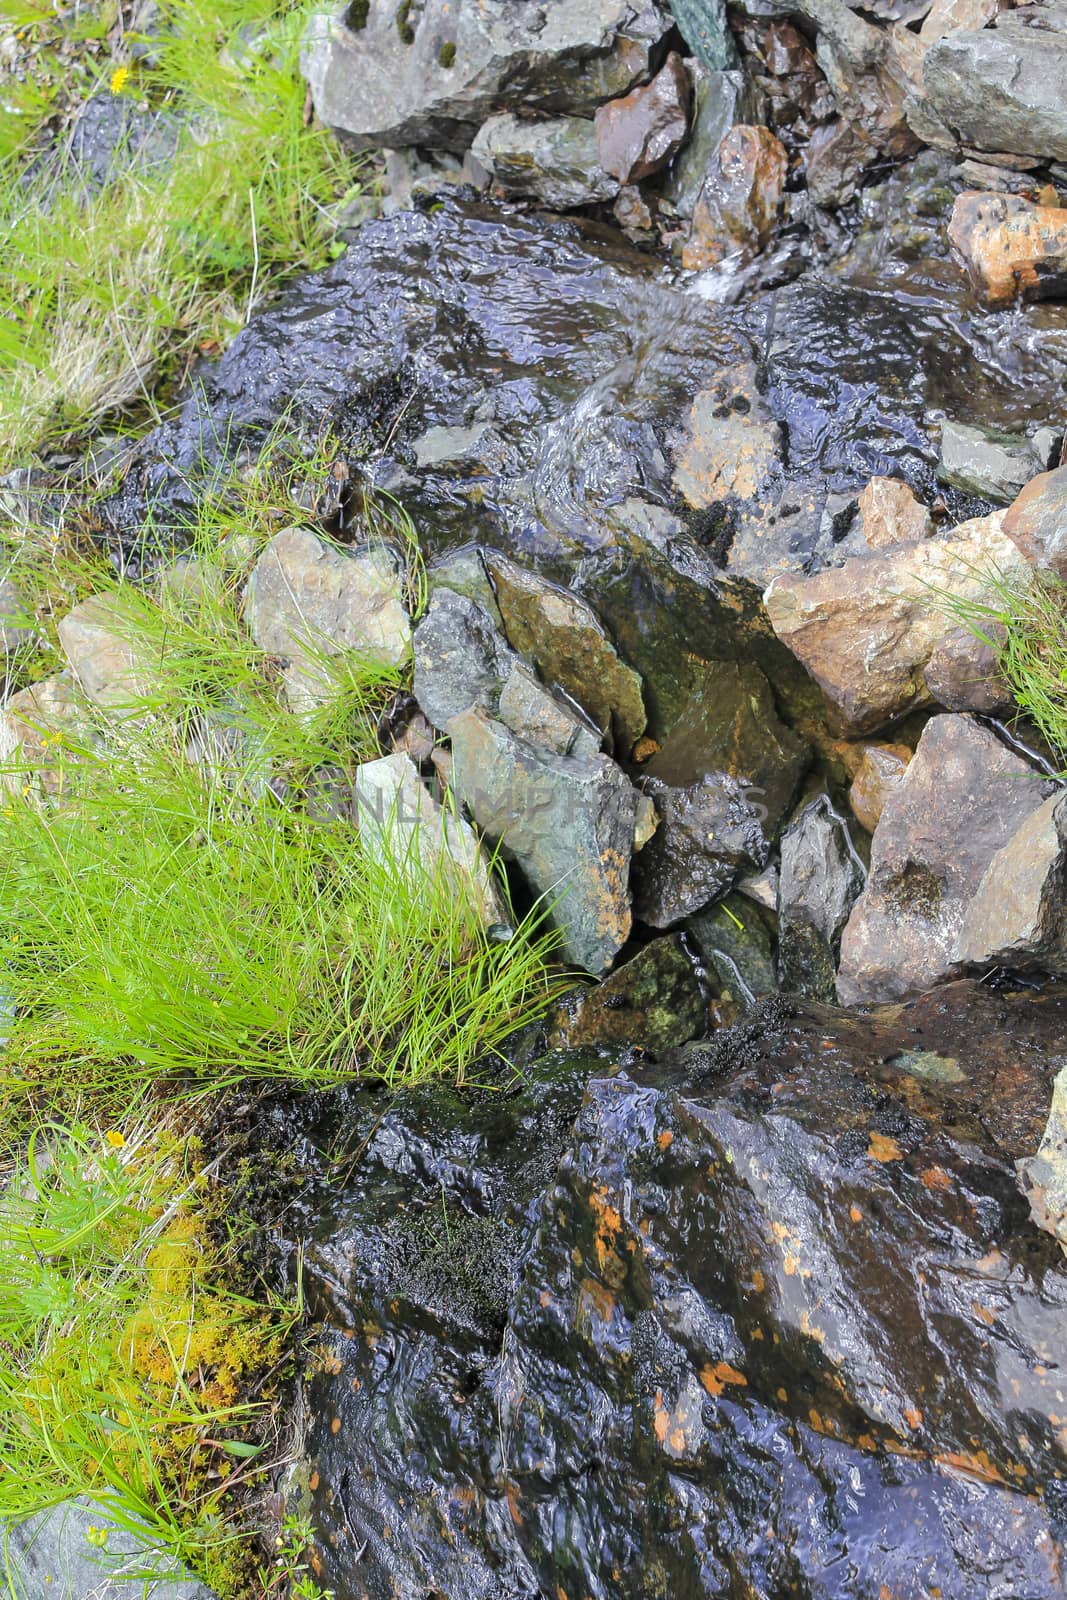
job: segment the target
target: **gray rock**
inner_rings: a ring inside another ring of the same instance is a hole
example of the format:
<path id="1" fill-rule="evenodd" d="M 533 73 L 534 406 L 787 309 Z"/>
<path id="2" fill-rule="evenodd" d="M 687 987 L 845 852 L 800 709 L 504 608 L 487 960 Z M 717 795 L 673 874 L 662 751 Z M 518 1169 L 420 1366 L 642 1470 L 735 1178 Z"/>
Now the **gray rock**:
<path id="1" fill-rule="evenodd" d="M 932 45 L 924 57 L 923 74 L 926 95 L 934 112 L 962 143 L 983 150 L 1067 160 L 1067 99 L 1063 91 L 1067 75 L 1067 34 L 1023 26 L 953 32 Z M 1041 6 L 1026 6 L 1030 20 L 1040 20 Z"/>
<path id="2" fill-rule="evenodd" d="M 1038 567 L 1052 570 L 1060 578 L 1067 578 L 1067 466 L 1061 466 L 1032 479 L 1022 491 L 1004 516 L 1003 529 L 1029 562 Z"/>
<path id="3" fill-rule="evenodd" d="M 943 715 L 930 719 L 906 773 L 887 799 L 873 838 L 869 881 L 852 912 L 842 938 L 837 997 L 845 1004 L 898 999 L 958 973 L 978 946 L 977 932 L 963 944 L 960 936 L 993 859 L 1044 802 L 1049 787 L 1022 758 L 1007 750 L 991 731 L 968 716 Z"/>
<path id="4" fill-rule="evenodd" d="M 28 773 L 49 793 L 61 787 L 64 763 L 76 758 L 79 749 L 91 749 L 97 741 L 84 699 L 79 696 L 70 673 L 60 673 L 47 678 L 16 692 L 6 700 L 0 713 L 0 760 L 6 770 L 0 776 L 0 784 L 10 789 L 21 789 Z"/>
<path id="5" fill-rule="evenodd" d="M 143 1541 L 112 1523 L 105 1510 L 85 1499 L 64 1502 L 23 1522 L 0 1527 L 0 1539 L 6 1558 L 5 1574 L 10 1584 L 8 1592 L 16 1600 L 215 1600 L 210 1589 L 162 1560 L 158 1579 L 147 1581 L 135 1575 L 158 1562 L 148 1531 Z M 106 1550 L 95 1547 L 87 1538 L 90 1528 L 107 1529 Z"/>
<path id="6" fill-rule="evenodd" d="M 495 591 L 481 551 L 477 546 L 469 545 L 456 550 L 451 550 L 428 569 L 427 584 L 431 597 L 440 587 L 476 601 L 491 619 L 495 627 L 502 631 L 504 624 L 497 604 Z"/>
<path id="7" fill-rule="evenodd" d="M 1031 436 L 993 435 L 981 429 L 946 419 L 942 427 L 938 475 L 943 481 L 998 503 L 1009 504 L 1034 476 L 1048 468 L 1053 450 L 1058 445 L 1060 436 L 1053 428 L 1041 428 Z"/>
<path id="8" fill-rule="evenodd" d="M 600 167 L 594 122 L 576 117 L 559 117 L 536 121 L 524 120 L 505 112 L 487 119 L 474 139 L 471 152 L 506 194 L 536 197 L 552 208 L 561 210 L 612 199 L 619 191 L 619 181 Z"/>
<path id="9" fill-rule="evenodd" d="M 779 947 L 779 980 L 785 989 L 825 1001 L 834 1000 L 837 958 L 843 929 L 866 880 L 866 869 L 856 850 L 846 820 L 838 814 L 825 793 L 807 804 L 782 837 L 778 917 Z"/>
<path id="10" fill-rule="evenodd" d="M 748 798 L 748 785 L 724 773 L 709 773 L 701 781 L 684 787 L 671 787 L 654 778 L 643 779 L 643 789 L 653 800 L 660 817 L 659 827 L 634 861 L 635 910 L 640 919 L 653 927 L 668 928 L 717 900 L 730 889 L 741 872 L 764 867 L 770 848 L 756 807 Z"/>
<path id="11" fill-rule="evenodd" d="M 966 964 L 1001 965 L 1019 969 L 1036 967 L 1058 974 L 1067 973 L 1067 806 L 1061 789 L 1030 814 L 991 860 L 964 915 L 957 952 L 958 960 Z"/>
<path id="12" fill-rule="evenodd" d="M 286 660 L 283 677 L 291 707 L 302 711 L 328 700 L 333 693 L 329 662 L 348 651 L 385 666 L 399 666 L 408 656 L 411 636 L 410 623 L 401 598 L 401 580 L 392 556 L 381 548 L 354 554 L 327 543 L 306 528 L 291 527 L 274 535 L 257 562 L 245 590 L 245 619 L 257 646 Z"/>
<path id="13" fill-rule="evenodd" d="M 1054 1081 L 1052 1101 L 1048 1121 L 1041 1142 L 1034 1156 L 1017 1161 L 1016 1170 L 1020 1189 L 1030 1202 L 1032 1219 L 1037 1225 L 1053 1235 L 1067 1254 L 1067 1065 L 1059 1071 Z"/>
<path id="14" fill-rule="evenodd" d="M 601 735 L 582 716 L 551 693 L 528 668 L 520 664 L 514 666 L 500 691 L 498 702 L 499 719 L 517 735 L 539 748 L 558 754 L 590 758 L 600 753 Z"/>
<path id="15" fill-rule="evenodd" d="M 431 724 L 445 731 L 454 717 L 473 706 L 496 715 L 501 688 L 519 659 L 497 630 L 491 617 L 479 602 L 446 588 L 436 588 L 426 612 L 413 631 L 414 695 Z"/>
<path id="16" fill-rule="evenodd" d="M 364 846 L 377 858 L 399 873 L 409 873 L 413 879 L 447 881 L 457 898 L 477 908 L 486 926 L 505 921 L 505 905 L 474 833 L 467 822 L 439 804 L 422 782 L 414 762 L 406 754 L 397 753 L 358 765 L 354 787 L 357 818 Z"/>
<path id="17" fill-rule="evenodd" d="M 691 217 L 715 152 L 728 129 L 737 124 L 757 124 L 765 120 L 765 110 L 761 95 L 747 75 L 738 69 L 710 70 L 694 59 L 687 64 L 693 88 L 693 114 L 689 140 L 675 159 L 663 186 L 663 194 L 681 217 Z"/>
<path id="18" fill-rule="evenodd" d="M 26 603 L 20 595 L 16 586 L 10 579 L 2 579 L 0 583 L 0 645 L 6 657 L 33 641 L 35 633 L 32 618 L 28 615 Z"/>
<path id="19" fill-rule="evenodd" d="M 319 119 L 362 146 L 435 145 L 463 152 L 482 123 L 509 103 L 552 114 L 591 115 L 598 103 L 625 92 L 648 73 L 651 49 L 669 26 L 669 18 L 652 3 L 635 6 L 628 0 L 561 0 L 538 15 L 540 27 L 532 27 L 528 8 L 499 0 L 428 0 L 418 7 L 385 0 L 357 0 L 339 14 L 317 13 L 310 22 L 301 63 Z"/>
<path id="20" fill-rule="evenodd" d="M 534 892 L 544 897 L 562 937 L 561 957 L 598 976 L 608 969 L 630 934 L 631 918 L 628 878 L 637 809 L 637 794 L 621 770 L 605 755 L 580 758 L 540 752 L 500 724 L 471 709 L 451 720 L 454 790 L 484 833 L 518 864 Z"/>
<path id="21" fill-rule="evenodd" d="M 60 643 L 76 683 L 89 700 L 113 715 L 126 715 L 144 711 L 145 704 L 160 687 L 160 674 L 152 651 L 142 639 L 138 639 L 134 620 L 118 595 L 99 594 L 80 602 L 60 622 L 58 630 Z"/>

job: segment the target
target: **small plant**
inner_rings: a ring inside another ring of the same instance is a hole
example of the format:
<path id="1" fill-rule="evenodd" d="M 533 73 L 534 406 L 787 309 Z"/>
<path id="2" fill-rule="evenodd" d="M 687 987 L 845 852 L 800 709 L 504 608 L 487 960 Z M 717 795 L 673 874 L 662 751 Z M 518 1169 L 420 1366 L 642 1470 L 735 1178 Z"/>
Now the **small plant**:
<path id="1" fill-rule="evenodd" d="M 314 1530 L 310 1518 L 292 1511 L 285 1516 L 275 1541 L 275 1555 L 271 1567 L 260 1569 L 259 1577 L 264 1597 L 275 1595 L 289 1596 L 293 1600 L 334 1600 L 334 1590 L 319 1586 L 306 1555 L 314 1540 Z"/>

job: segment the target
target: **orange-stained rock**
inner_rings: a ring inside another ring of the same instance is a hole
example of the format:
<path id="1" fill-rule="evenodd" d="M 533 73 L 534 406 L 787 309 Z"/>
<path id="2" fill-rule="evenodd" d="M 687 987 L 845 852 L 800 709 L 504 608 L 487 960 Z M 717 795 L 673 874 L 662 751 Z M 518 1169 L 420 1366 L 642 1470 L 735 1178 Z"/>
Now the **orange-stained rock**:
<path id="1" fill-rule="evenodd" d="M 893 478 L 877 476 L 870 479 L 857 500 L 863 535 L 870 549 L 879 550 L 894 545 L 927 538 L 935 531 L 931 514 L 905 482 Z"/>
<path id="2" fill-rule="evenodd" d="M 891 743 L 873 743 L 862 746 L 862 755 L 849 792 L 849 800 L 853 813 L 864 828 L 873 833 L 889 795 L 898 787 L 912 757 L 912 751 L 907 745 Z"/>
<path id="3" fill-rule="evenodd" d="M 967 192 L 955 200 L 948 232 L 953 246 L 963 262 L 975 293 L 990 306 L 1006 306 L 1019 298 L 1030 300 L 1067 296 L 1067 208 L 1034 205 L 1016 194 Z"/>
<path id="4" fill-rule="evenodd" d="M 741 124 L 727 130 L 713 157 L 694 212 L 691 235 L 682 252 L 683 267 L 702 271 L 737 253 L 746 262 L 767 244 L 778 218 L 789 161 L 782 143 L 767 127 Z"/>
<path id="5" fill-rule="evenodd" d="M 651 175 L 669 162 L 686 138 L 691 91 L 690 81 L 681 57 L 677 52 L 670 52 L 663 67 L 649 83 L 640 85 L 628 94 L 600 106 L 595 113 L 595 135 L 601 168 L 624 185 L 634 184 Z"/>

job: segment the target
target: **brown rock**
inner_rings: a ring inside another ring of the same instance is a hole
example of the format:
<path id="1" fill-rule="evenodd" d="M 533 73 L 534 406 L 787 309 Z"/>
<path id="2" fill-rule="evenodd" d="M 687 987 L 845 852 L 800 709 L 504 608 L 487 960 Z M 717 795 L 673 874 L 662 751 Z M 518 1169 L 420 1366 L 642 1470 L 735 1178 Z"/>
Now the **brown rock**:
<path id="1" fill-rule="evenodd" d="M 1067 809 L 1060 788 L 1026 818 L 990 862 L 965 915 L 956 955 L 961 962 L 986 965 L 997 964 L 1018 968 L 1036 965 L 1057 975 L 1067 971 L 1067 901 L 1064 894 L 1067 853 Z"/>
<path id="2" fill-rule="evenodd" d="M 948 230 L 951 243 L 962 261 L 976 295 L 991 307 L 1008 305 L 1017 299 L 1032 300 L 1063 297 L 1067 292 L 1067 209 L 1035 205 L 1015 194 L 970 192 L 960 195 L 955 202 Z"/>
<path id="3" fill-rule="evenodd" d="M 1048 1121 L 1040 1144 L 1034 1156 L 1016 1162 L 1019 1188 L 1030 1202 L 1032 1220 L 1055 1237 L 1067 1254 L 1067 1066 L 1056 1075 Z"/>
<path id="4" fill-rule="evenodd" d="M 47 678 L 14 693 L 6 702 L 0 715 L 0 761 L 5 769 L 0 776 L 0 787 L 18 791 L 32 778 L 48 792 L 55 792 L 62 787 L 64 766 L 96 743 L 85 703 L 77 696 L 71 676 L 64 673 Z"/>
<path id="5" fill-rule="evenodd" d="M 689 79 L 680 54 L 671 52 L 663 67 L 649 83 L 641 85 L 626 95 L 600 106 L 595 113 L 595 133 L 601 168 L 624 185 L 637 183 L 665 166 L 681 146 L 687 134 L 691 91 Z"/>
<path id="6" fill-rule="evenodd" d="M 841 118 L 816 127 L 807 145 L 805 167 L 809 194 L 816 204 L 826 209 L 835 209 L 847 203 L 857 191 L 862 173 L 878 154 L 862 129 Z"/>
<path id="7" fill-rule="evenodd" d="M 919 31 L 919 38 L 925 45 L 929 45 L 955 31 L 963 29 L 972 30 L 984 28 L 999 9 L 999 0 L 933 0 L 933 4 Z"/>
<path id="8" fill-rule="evenodd" d="M 934 523 L 929 511 L 906 482 L 888 477 L 872 477 L 857 500 L 862 531 L 870 550 L 880 550 L 894 545 L 927 539 L 934 533 Z"/>
<path id="9" fill-rule="evenodd" d="M 1002 512 L 959 525 L 948 538 L 895 546 L 886 551 L 850 558 L 841 566 L 810 576 L 786 573 L 774 580 L 763 596 L 774 633 L 791 649 L 826 694 L 841 733 L 871 733 L 912 709 L 933 701 L 923 671 L 948 628 L 939 595 L 979 598 L 989 580 L 983 576 L 995 567 L 1004 577 L 1026 571 L 1021 556 L 1001 530 Z"/>
<path id="10" fill-rule="evenodd" d="M 977 937 L 961 942 L 961 931 L 992 860 L 1043 803 L 1049 788 L 1023 759 L 1007 749 L 991 731 L 968 716 L 936 716 L 927 724 L 906 775 L 887 799 L 873 839 L 869 880 L 851 915 L 842 939 L 837 997 L 845 1004 L 898 999 L 958 973 L 980 943 Z"/>
<path id="11" fill-rule="evenodd" d="M 730 255 L 738 254 L 743 262 L 751 259 L 768 243 L 778 217 L 788 168 L 787 152 L 776 136 L 763 126 L 738 125 L 726 132 L 712 160 L 694 215 L 691 235 L 682 252 L 683 267 L 697 271 L 716 265 Z"/>
<path id="12" fill-rule="evenodd" d="M 1067 578 L 1067 466 L 1061 466 L 1051 471 L 1040 474 L 1028 483 L 1004 515 L 1002 528 L 1030 563 L 1038 567 L 1049 568 L 1062 578 Z"/>
<path id="13" fill-rule="evenodd" d="M 978 637 L 967 628 L 961 625 L 950 628 L 935 648 L 924 670 L 926 685 L 935 701 L 949 710 L 989 714 L 1010 706 L 1013 699 L 1012 691 L 998 669 L 1000 652 L 996 645 Z M 998 623 L 986 623 L 991 638 L 995 629 L 1003 632 Z"/>
<path id="14" fill-rule="evenodd" d="M 906 744 L 870 743 L 861 747 L 862 755 L 849 792 L 849 800 L 852 811 L 863 827 L 873 833 L 881 817 L 886 802 L 899 786 L 912 758 L 912 751 Z"/>
<path id="15" fill-rule="evenodd" d="M 510 645 L 521 655 L 532 661 L 546 685 L 559 687 L 578 703 L 605 734 L 613 735 L 620 752 L 627 754 L 644 731 L 646 720 L 640 675 L 622 661 L 592 609 L 577 597 L 495 553 L 486 558 L 496 589 L 496 597 Z"/>

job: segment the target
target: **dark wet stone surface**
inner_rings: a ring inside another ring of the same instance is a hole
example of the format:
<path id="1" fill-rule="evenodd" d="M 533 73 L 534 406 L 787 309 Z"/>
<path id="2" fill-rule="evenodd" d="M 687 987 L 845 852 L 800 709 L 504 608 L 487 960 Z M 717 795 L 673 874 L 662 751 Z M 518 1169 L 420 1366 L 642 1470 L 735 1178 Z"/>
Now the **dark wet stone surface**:
<path id="1" fill-rule="evenodd" d="M 535 1064 L 520 1090 L 465 1099 L 441 1090 L 402 1097 L 384 1113 L 356 1103 L 343 1130 L 352 1175 L 323 1196 L 306 1253 L 305 1286 L 327 1328 L 318 1373 L 310 1380 L 302 1482 L 318 1528 L 317 1568 L 339 1597 L 592 1597 L 598 1600 L 739 1595 L 917 1599 L 937 1591 L 956 1600 L 1062 1595 L 1063 1366 L 1067 1356 L 1067 1270 L 1057 1243 L 1034 1227 L 1015 1181 L 1013 1158 L 1037 1146 L 1067 1032 L 1067 991 L 1017 997 L 961 982 L 916 1002 L 859 1015 L 772 1000 L 745 1023 L 655 1062 L 616 1064 L 560 1054 Z"/>

